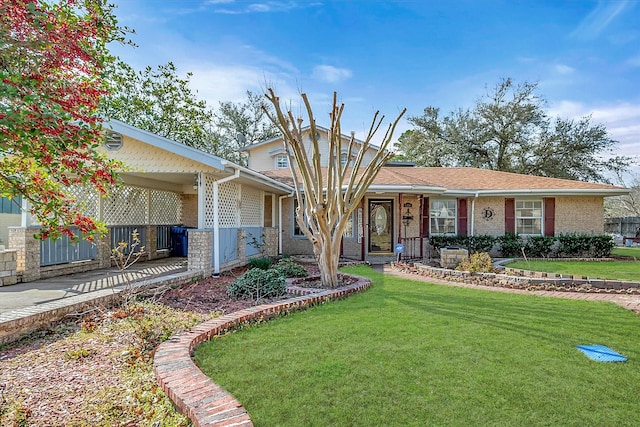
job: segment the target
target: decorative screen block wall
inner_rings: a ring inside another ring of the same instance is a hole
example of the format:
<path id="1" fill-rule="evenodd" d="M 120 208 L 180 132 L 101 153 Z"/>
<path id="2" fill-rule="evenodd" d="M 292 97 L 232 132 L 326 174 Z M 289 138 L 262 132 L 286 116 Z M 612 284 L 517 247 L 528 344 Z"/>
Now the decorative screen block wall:
<path id="1" fill-rule="evenodd" d="M 119 186 L 103 201 L 102 218 L 108 225 L 142 225 L 151 224 L 158 225 L 177 224 L 181 223 L 181 201 L 179 193 L 128 186 Z"/>
<path id="2" fill-rule="evenodd" d="M 98 216 L 98 205 L 100 197 L 96 189 L 88 186 L 74 185 L 67 188 L 70 195 L 76 199 L 76 203 L 83 211 L 86 215 L 95 218 Z"/>
<path id="3" fill-rule="evenodd" d="M 160 225 L 165 225 L 178 224 L 182 223 L 181 198 L 178 193 L 156 190 L 150 190 L 150 211 L 149 215 L 151 224 Z"/>
<path id="4" fill-rule="evenodd" d="M 149 189 L 127 186 L 120 186 L 113 189 L 112 193 L 103 201 L 103 206 L 102 219 L 109 225 L 140 225 L 148 223 L 147 201 Z"/>
<path id="5" fill-rule="evenodd" d="M 263 206 L 264 200 L 262 191 L 260 190 L 245 186 L 242 186 L 241 190 L 240 219 L 240 226 L 245 227 L 254 226 L 261 227 L 263 224 L 263 214 L 264 210 Z"/>
<path id="6" fill-rule="evenodd" d="M 263 226 L 264 199 L 262 191 L 233 181 L 228 181 L 218 185 L 219 228 L 231 228 L 249 226 Z M 205 195 L 205 228 L 214 228 L 214 204 L 213 189 L 215 180 L 212 176 L 204 175 Z"/>

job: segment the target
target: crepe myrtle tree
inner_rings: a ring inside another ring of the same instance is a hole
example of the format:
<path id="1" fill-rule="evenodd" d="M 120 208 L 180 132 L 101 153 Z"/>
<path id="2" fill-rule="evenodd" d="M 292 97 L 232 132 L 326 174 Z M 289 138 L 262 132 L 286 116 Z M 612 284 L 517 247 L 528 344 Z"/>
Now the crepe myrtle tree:
<path id="1" fill-rule="evenodd" d="M 116 182 L 121 164 L 108 160 L 96 150 L 103 137 L 100 119 L 96 113 L 99 100 L 106 92 L 102 82 L 104 64 L 113 60 L 107 49 L 107 42 L 123 39 L 125 29 L 119 28 L 111 7 L 103 0 L 57 0 L 49 3 L 36 0 L 0 0 L 0 125 L 0 196 L 13 199 L 19 196 L 30 202 L 30 212 L 42 226 L 39 238 L 56 237 L 65 234 L 74 237 L 70 227 L 75 226 L 90 239 L 96 232 L 107 231 L 104 225 L 83 214 L 83 210 L 68 190 L 73 185 L 91 186 L 104 195 Z"/>
<path id="2" fill-rule="evenodd" d="M 312 144 L 310 156 L 307 154 L 302 137 L 303 118 L 294 116 L 290 109 L 283 110 L 279 98 L 272 89 L 268 89 L 266 97 L 273 106 L 273 111 L 264 110 L 283 135 L 284 145 L 293 178 L 297 203 L 295 219 L 301 230 L 312 244 L 314 253 L 317 260 L 323 285 L 330 288 L 338 287 L 338 267 L 342 237 L 352 212 L 358 207 L 366 192 L 381 168 L 394 154 L 387 150 L 397 125 L 407 109 L 402 110 L 396 119 L 388 126 L 379 149 L 371 161 L 365 165 L 364 159 L 372 140 L 384 121 L 384 117 L 376 111 L 363 144 L 357 143 L 353 134 L 346 144 L 342 138 L 341 119 L 345 104 L 338 104 L 336 92 L 334 92 L 332 109 L 330 113 L 330 125 L 327 136 L 329 146 L 327 166 L 323 169 L 315 118 L 306 94 L 301 94 L 310 125 Z M 353 165 L 342 165 L 341 158 L 345 144 L 347 159 L 353 159 Z"/>

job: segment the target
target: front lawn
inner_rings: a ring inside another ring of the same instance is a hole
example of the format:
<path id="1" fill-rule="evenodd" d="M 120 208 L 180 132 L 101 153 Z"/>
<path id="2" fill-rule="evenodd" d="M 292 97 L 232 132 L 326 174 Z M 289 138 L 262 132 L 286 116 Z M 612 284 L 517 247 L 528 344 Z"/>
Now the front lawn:
<path id="1" fill-rule="evenodd" d="M 635 425 L 640 411 L 637 388 L 640 383 L 640 342 L 637 338 L 640 317 L 613 304 L 538 297 L 435 285 L 383 275 L 364 266 L 347 270 L 374 278 L 373 287 L 364 293 L 245 329 L 202 345 L 195 350 L 196 362 L 213 380 L 232 393 L 248 410 L 256 426 L 295 426 L 554 425 Z M 629 362 L 616 364 L 592 362 L 574 348 L 580 344 L 604 344 L 628 357 Z"/>
<path id="2" fill-rule="evenodd" d="M 636 281 L 640 280 L 640 263 L 632 261 L 562 261 L 552 260 L 546 261 L 542 260 L 526 261 L 522 260 L 504 265 L 508 267 L 536 271 L 541 271 L 553 273 L 566 274 L 585 276 L 592 278 L 609 279 Z"/>
<path id="3" fill-rule="evenodd" d="M 632 247 L 617 247 L 615 248 L 611 251 L 612 255 L 636 258 L 640 259 L 640 246 L 636 246 Z"/>

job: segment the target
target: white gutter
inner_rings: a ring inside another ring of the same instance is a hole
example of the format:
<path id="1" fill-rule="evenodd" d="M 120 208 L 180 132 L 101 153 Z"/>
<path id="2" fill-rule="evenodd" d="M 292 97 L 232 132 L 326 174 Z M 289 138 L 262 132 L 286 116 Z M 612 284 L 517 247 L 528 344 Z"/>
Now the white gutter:
<path id="1" fill-rule="evenodd" d="M 471 220 L 470 231 L 470 235 L 473 236 L 475 235 L 475 204 L 476 200 L 478 197 L 478 193 L 476 192 L 473 199 L 472 198 L 471 211 Z"/>
<path id="2" fill-rule="evenodd" d="M 220 271 L 220 252 L 219 229 L 219 184 L 221 184 L 239 178 L 240 174 L 240 170 L 238 167 L 235 171 L 234 175 L 218 180 L 214 181 L 213 189 L 214 221 L 214 234 L 213 238 L 214 264 L 214 268 L 213 277 L 219 277 Z"/>
<path id="3" fill-rule="evenodd" d="M 511 190 L 478 190 L 477 193 L 480 196 L 513 196 L 532 195 L 555 196 L 583 196 L 587 195 L 600 196 L 608 197 L 607 196 L 625 195 L 630 193 L 630 189 L 622 188 L 600 189 L 551 189 L 533 189 Z M 455 191 L 447 192 L 445 194 L 453 194 Z"/>
<path id="4" fill-rule="evenodd" d="M 286 192 L 290 192 L 294 189 L 290 186 L 267 176 L 261 173 L 225 160 L 223 160 L 222 163 L 225 167 L 228 166 L 234 169 L 237 173 L 242 172 L 250 176 L 252 180 L 257 182 L 261 182 L 271 187 L 274 187 Z"/>

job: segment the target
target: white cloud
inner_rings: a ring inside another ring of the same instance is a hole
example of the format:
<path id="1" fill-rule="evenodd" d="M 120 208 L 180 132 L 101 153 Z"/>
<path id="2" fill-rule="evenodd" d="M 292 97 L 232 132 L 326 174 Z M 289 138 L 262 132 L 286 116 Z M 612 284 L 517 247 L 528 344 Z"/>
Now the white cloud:
<path id="1" fill-rule="evenodd" d="M 590 106 L 577 102 L 564 100 L 555 104 L 549 109 L 550 116 L 557 116 L 567 119 L 576 119 L 591 115 L 593 124 L 602 124 L 606 127 L 610 137 L 619 142 L 616 154 L 636 157 L 640 156 L 640 103 L 635 103 L 623 102 L 615 104 L 594 106 Z"/>
<path id="2" fill-rule="evenodd" d="M 352 71 L 348 69 L 344 68 L 340 68 L 328 65 L 320 65 L 313 68 L 312 78 L 326 82 L 331 83 L 335 83 L 343 81 L 351 77 L 352 75 Z"/>
<path id="3" fill-rule="evenodd" d="M 575 70 L 574 68 L 564 64 L 556 64 L 555 67 L 555 71 L 559 74 L 563 75 L 567 75 L 572 74 Z"/>
<path id="4" fill-rule="evenodd" d="M 578 39 L 589 40 L 597 38 L 602 31 L 625 9 L 628 4 L 628 0 L 621 0 L 617 1 L 600 1 L 595 9 L 584 18 L 576 29 L 570 35 Z"/>

